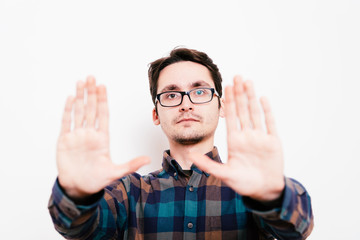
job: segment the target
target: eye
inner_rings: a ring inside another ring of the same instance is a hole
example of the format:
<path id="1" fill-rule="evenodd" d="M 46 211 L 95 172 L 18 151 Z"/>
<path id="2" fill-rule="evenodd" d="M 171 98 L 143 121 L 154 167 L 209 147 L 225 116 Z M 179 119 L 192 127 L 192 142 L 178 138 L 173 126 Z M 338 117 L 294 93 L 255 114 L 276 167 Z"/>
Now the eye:
<path id="1" fill-rule="evenodd" d="M 169 92 L 171 93 L 166 93 L 164 97 L 166 98 L 164 99 L 169 99 L 169 100 L 178 98 L 178 94 L 173 92 Z"/>
<path id="2" fill-rule="evenodd" d="M 206 93 L 204 91 L 203 89 L 198 89 L 195 91 L 195 95 L 200 96 Z"/>

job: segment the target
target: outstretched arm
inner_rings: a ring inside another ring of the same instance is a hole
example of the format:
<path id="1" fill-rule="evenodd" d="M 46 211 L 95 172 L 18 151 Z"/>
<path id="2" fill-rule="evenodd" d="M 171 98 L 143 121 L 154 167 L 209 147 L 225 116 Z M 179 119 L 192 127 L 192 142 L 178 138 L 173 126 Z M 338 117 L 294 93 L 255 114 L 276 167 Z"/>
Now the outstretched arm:
<path id="1" fill-rule="evenodd" d="M 304 239 L 311 233 L 313 226 L 313 220 L 310 197 L 300 183 L 284 177 L 283 168 L 283 153 L 281 144 L 277 134 L 274 119 L 267 98 L 260 98 L 262 111 L 256 98 L 252 81 L 243 82 L 240 77 L 235 77 L 234 86 L 226 87 L 225 112 L 227 131 L 228 153 L 228 161 L 224 164 L 218 163 L 201 154 L 194 154 L 192 160 L 198 167 L 220 179 L 240 195 L 244 197 L 243 201 L 252 212 L 255 219 L 263 233 L 281 239 Z M 266 130 L 262 124 L 261 111 L 264 113 Z"/>
<path id="2" fill-rule="evenodd" d="M 61 132 L 58 140 L 57 151 L 58 180 L 54 186 L 48 207 L 57 231 L 67 239 L 92 239 L 101 236 L 105 239 L 112 239 L 121 235 L 125 228 L 127 217 L 127 210 L 125 204 L 120 204 L 115 207 L 113 202 L 126 203 L 127 193 L 119 181 L 113 182 L 131 173 L 150 161 L 149 157 L 138 157 L 126 163 L 118 165 L 112 163 L 110 156 L 108 127 L 109 115 L 106 90 L 105 86 L 96 86 L 95 78 L 89 77 L 86 82 L 78 81 L 76 91 L 76 97 L 71 96 L 67 99 L 63 116 Z M 115 189 L 111 187 L 102 191 L 107 186 L 112 184 L 121 186 Z"/>

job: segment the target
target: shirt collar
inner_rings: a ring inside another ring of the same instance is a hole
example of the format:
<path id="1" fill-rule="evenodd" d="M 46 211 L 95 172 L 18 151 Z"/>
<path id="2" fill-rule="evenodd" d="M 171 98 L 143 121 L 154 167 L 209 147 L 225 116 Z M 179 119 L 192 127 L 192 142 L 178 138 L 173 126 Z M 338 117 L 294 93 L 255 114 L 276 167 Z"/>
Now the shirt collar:
<path id="1" fill-rule="evenodd" d="M 184 174 L 184 173 L 180 165 L 175 159 L 171 157 L 170 152 L 170 150 L 165 150 L 163 154 L 163 161 L 162 165 L 163 169 L 171 175 L 177 178 L 179 174 Z M 206 155 L 213 160 L 217 162 L 221 163 L 221 160 L 216 147 L 214 145 L 214 148 L 209 152 L 204 155 Z M 203 173 L 207 176 L 209 176 L 209 173 L 204 172 L 199 169 L 193 164 L 190 169 L 199 173 Z"/>

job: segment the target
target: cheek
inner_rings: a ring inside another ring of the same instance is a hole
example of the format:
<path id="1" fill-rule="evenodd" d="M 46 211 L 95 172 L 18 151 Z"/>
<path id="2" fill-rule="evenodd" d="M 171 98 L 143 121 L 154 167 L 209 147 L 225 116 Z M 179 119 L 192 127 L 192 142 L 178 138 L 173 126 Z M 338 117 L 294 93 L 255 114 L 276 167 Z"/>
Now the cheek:
<path id="1" fill-rule="evenodd" d="M 217 124 L 218 120 L 220 116 L 220 110 L 217 105 L 205 111 L 203 116 L 206 116 L 204 120 L 205 123 L 211 125 Z"/>
<path id="2" fill-rule="evenodd" d="M 217 125 L 218 123 L 219 118 L 219 114 L 217 113 L 218 114 L 214 114 L 209 117 L 209 124 L 213 125 Z"/>
<path id="3" fill-rule="evenodd" d="M 160 121 L 160 124 L 165 125 L 169 125 L 174 118 L 174 116 L 177 116 L 171 111 L 164 111 L 158 110 L 158 117 Z"/>

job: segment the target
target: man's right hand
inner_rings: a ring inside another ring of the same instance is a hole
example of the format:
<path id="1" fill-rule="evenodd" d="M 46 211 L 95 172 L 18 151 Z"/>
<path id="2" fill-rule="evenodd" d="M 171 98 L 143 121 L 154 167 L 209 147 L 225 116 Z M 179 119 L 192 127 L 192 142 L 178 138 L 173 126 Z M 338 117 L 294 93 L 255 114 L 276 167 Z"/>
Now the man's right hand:
<path id="1" fill-rule="evenodd" d="M 106 89 L 103 85 L 97 86 L 94 77 L 88 77 L 86 83 L 79 81 L 77 85 L 76 97 L 71 96 L 67 99 L 63 116 L 62 127 L 57 146 L 57 157 L 58 179 L 60 184 L 68 196 L 76 200 L 84 199 L 100 191 L 113 181 L 134 172 L 142 166 L 149 163 L 150 159 L 144 156 L 136 158 L 124 164 L 116 165 L 111 161 L 109 147 L 109 131 L 108 127 L 109 117 Z M 86 103 L 83 97 L 87 95 Z M 72 120 L 72 111 L 74 113 Z"/>

